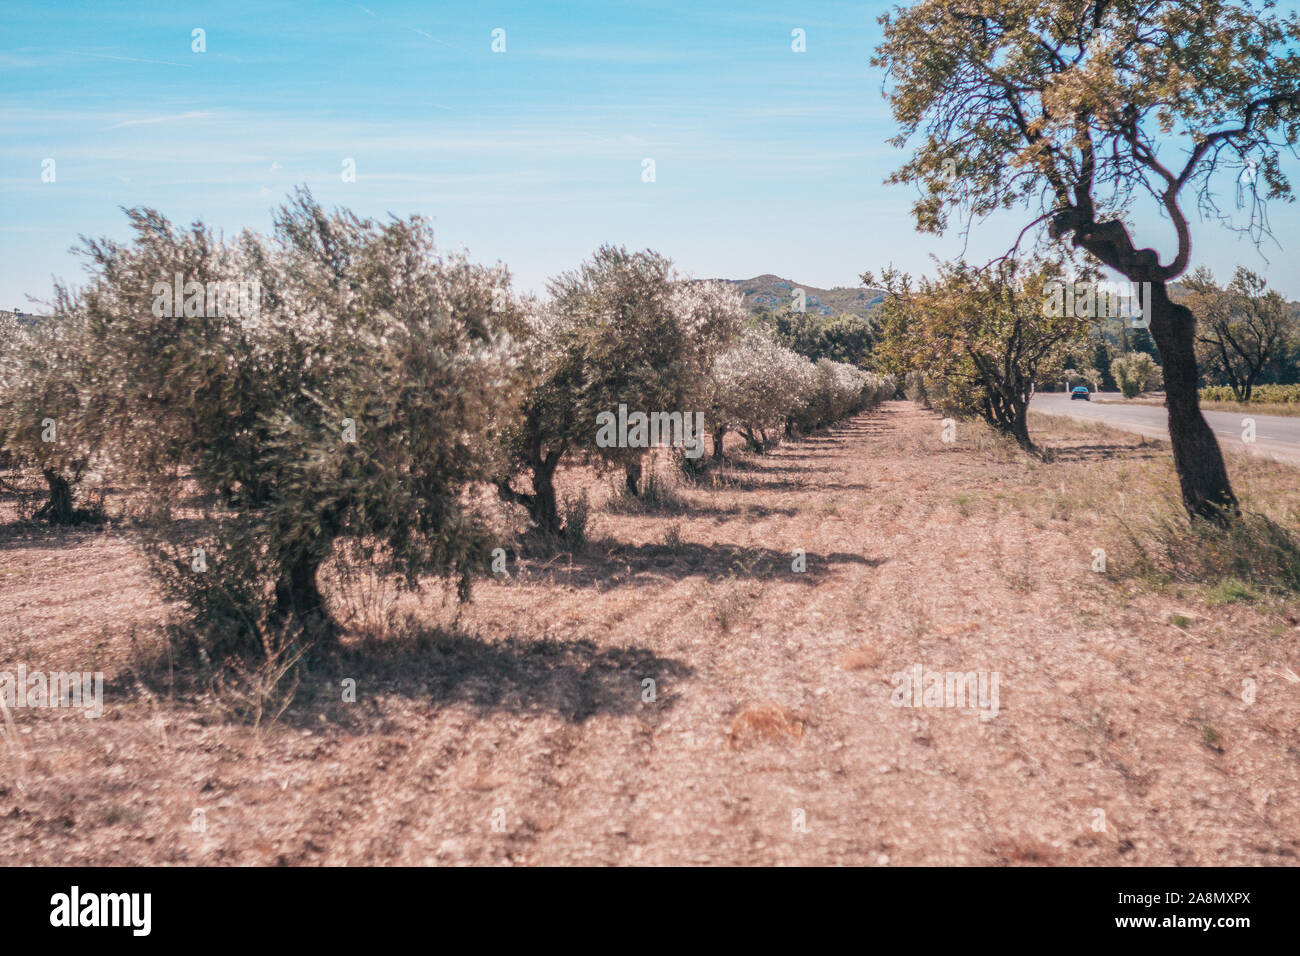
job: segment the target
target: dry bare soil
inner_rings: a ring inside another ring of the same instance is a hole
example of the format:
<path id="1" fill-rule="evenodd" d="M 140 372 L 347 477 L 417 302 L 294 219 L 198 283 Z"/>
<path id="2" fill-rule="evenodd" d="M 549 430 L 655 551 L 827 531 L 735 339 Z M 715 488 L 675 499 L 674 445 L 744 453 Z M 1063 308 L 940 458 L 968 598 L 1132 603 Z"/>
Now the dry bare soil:
<path id="1" fill-rule="evenodd" d="M 589 544 L 577 554 L 512 559 L 509 579 L 481 582 L 461 609 L 435 585 L 414 599 L 359 582 L 338 598 L 355 622 L 341 655 L 313 662 L 284 717 L 257 730 L 229 714 L 218 692 L 168 673 L 162 606 L 135 550 L 129 522 L 62 531 L 12 524 L 0 538 L 0 668 L 104 670 L 105 716 L 92 721 L 71 710 L 11 709 L 0 745 L 0 859 L 35 864 L 1295 864 L 1300 846 L 1300 622 L 1293 600 L 1142 580 L 1131 572 L 1125 535 L 1172 486 L 1167 446 L 1059 420 L 1036 420 L 1037 436 L 1056 458 L 1039 462 L 963 423 L 947 445 L 935 413 L 894 401 L 839 428 L 736 463 L 702 485 L 671 484 L 669 499 L 640 510 L 610 496 L 611 481 L 576 471 L 566 477 L 594 495 Z M 893 706 L 895 673 L 928 670 L 999 674 L 998 714 L 986 720 L 973 708 Z M 1233 459 L 1233 475 L 1243 493 L 1295 505 L 1296 471 L 1266 462 Z M 1094 548 L 1107 549 L 1107 571 L 1094 571 Z M 357 702 L 343 702 L 344 680 L 356 680 Z M 806 551 L 806 572 L 792 571 L 795 550 Z"/>

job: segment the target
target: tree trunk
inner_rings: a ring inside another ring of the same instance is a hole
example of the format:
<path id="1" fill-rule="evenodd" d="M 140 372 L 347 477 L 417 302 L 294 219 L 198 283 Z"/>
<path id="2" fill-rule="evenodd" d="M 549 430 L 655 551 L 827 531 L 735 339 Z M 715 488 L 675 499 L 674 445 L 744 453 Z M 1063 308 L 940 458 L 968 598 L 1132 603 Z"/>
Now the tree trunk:
<path id="1" fill-rule="evenodd" d="M 292 621 L 318 636 L 327 637 L 333 634 L 333 625 L 324 604 L 324 599 L 319 589 L 317 576 L 322 560 L 303 550 L 289 565 L 283 569 L 275 591 L 277 620 L 286 623 Z"/>
<path id="2" fill-rule="evenodd" d="M 1165 283 L 1156 281 L 1150 284 L 1150 331 L 1160 352 L 1163 370 L 1169 429 L 1175 466 L 1180 482 L 1183 503 L 1189 515 L 1221 522 L 1238 511 L 1238 502 L 1230 484 L 1221 450 L 1199 407 L 1198 371 L 1194 348 L 1196 319 L 1189 309 L 1169 299 Z"/>
<path id="3" fill-rule="evenodd" d="M 1027 414 L 1028 402 L 1015 398 L 1010 401 L 1011 407 L 1011 426 L 1010 433 L 1020 446 L 1026 450 L 1034 451 L 1034 446 L 1028 432 L 1027 423 Z"/>
<path id="4" fill-rule="evenodd" d="M 1200 411 L 1198 391 L 1198 368 L 1195 353 L 1195 317 L 1189 309 L 1170 300 L 1165 281 L 1185 269 L 1190 249 L 1190 234 L 1180 209 L 1168 193 L 1167 206 L 1179 234 L 1179 255 L 1171 267 L 1162 267 L 1154 250 L 1135 248 L 1125 224 L 1117 220 L 1096 223 L 1090 193 L 1081 197 L 1084 201 L 1054 215 L 1048 233 L 1055 240 L 1072 233 L 1072 244 L 1085 250 L 1133 282 L 1149 282 L 1145 311 L 1149 320 L 1149 332 L 1159 351 L 1164 378 L 1171 444 L 1184 506 L 1189 515 L 1223 523 L 1239 513 L 1239 506 L 1228 479 L 1222 453 L 1216 439 Z"/>
<path id="5" fill-rule="evenodd" d="M 716 462 L 721 462 L 723 459 L 723 445 L 727 427 L 723 426 L 713 431 L 713 442 L 712 459 Z"/>
<path id="6" fill-rule="evenodd" d="M 73 505 L 71 485 L 69 481 L 52 469 L 42 469 L 49 491 L 49 498 L 36 514 L 35 518 L 47 520 L 52 524 L 65 525 L 73 523 L 75 516 Z"/>
<path id="7" fill-rule="evenodd" d="M 535 460 L 532 469 L 532 481 L 534 492 L 529 503 L 530 516 L 539 529 L 547 533 L 558 535 L 561 530 L 554 478 L 559 459 L 556 455 L 553 461 L 549 455 L 547 458 Z"/>
<path id="8" fill-rule="evenodd" d="M 642 474 L 642 466 L 639 460 L 625 465 L 625 487 L 628 494 L 634 497 L 640 497 L 639 485 Z"/>

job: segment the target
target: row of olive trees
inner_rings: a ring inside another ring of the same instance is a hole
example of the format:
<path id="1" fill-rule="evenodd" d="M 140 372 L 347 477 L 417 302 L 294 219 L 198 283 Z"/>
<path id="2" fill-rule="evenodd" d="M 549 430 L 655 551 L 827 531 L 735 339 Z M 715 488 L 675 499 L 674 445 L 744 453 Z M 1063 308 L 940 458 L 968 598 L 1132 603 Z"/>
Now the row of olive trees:
<path id="1" fill-rule="evenodd" d="M 819 428 L 892 397 L 897 387 L 892 377 L 866 372 L 855 366 L 822 358 L 815 363 L 780 344 L 772 333 L 759 325 L 745 330 L 733 345 L 716 359 L 705 392 L 706 417 L 712 424 L 713 457 L 719 461 L 723 456 L 725 435 L 732 429 L 738 431 L 751 451 L 762 453 L 779 441 L 781 436 Z"/>
<path id="2" fill-rule="evenodd" d="M 748 322 L 741 296 L 721 284 L 681 280 L 661 255 L 605 246 L 580 268 L 553 279 L 547 304 L 527 303 L 521 362 L 524 387 L 521 412 L 510 425 L 505 445 L 510 461 L 496 484 L 501 497 L 526 506 L 537 528 L 555 535 L 563 530 L 554 476 L 566 460 L 622 468 L 628 494 L 639 495 L 645 445 L 603 446 L 597 441 L 599 416 L 621 405 L 644 412 L 676 410 L 701 416 L 713 439 L 713 460 L 722 460 L 725 435 L 735 428 L 755 451 L 767 450 L 782 434 L 818 429 L 893 396 L 894 382 L 824 358 L 815 364 L 779 344 L 767 330 Z"/>
<path id="3" fill-rule="evenodd" d="M 737 428 L 755 447 L 767 447 L 775 430 L 817 428 L 890 396 L 893 384 L 831 361 L 814 364 L 767 341 L 772 361 L 759 363 L 740 297 L 720 285 L 686 281 L 658 254 L 602 246 L 582 267 L 553 279 L 546 302 L 511 296 L 508 271 L 437 252 L 429 224 L 418 217 L 378 222 L 324 209 L 304 190 L 278 211 L 270 237 L 247 232 L 225 242 L 201 224 L 179 229 L 153 210 L 131 210 L 132 241 L 83 240 L 90 278 L 84 288 L 58 287 L 51 319 L 31 328 L 7 328 L 0 358 L 0 447 L 13 464 L 43 475 L 51 493 L 42 515 L 56 522 L 75 518 L 75 485 L 91 468 L 143 488 L 160 507 L 149 558 L 168 592 L 188 605 L 210 648 L 239 648 L 289 626 L 328 637 L 335 631 L 318 580 L 321 567 L 343 548 L 407 587 L 429 574 L 458 579 L 463 596 L 499 539 L 499 509 L 488 507 L 483 489 L 526 506 L 535 527 L 554 534 L 563 530 L 556 494 L 556 472 L 564 461 L 622 469 L 629 493 L 639 493 L 646 442 L 598 442 L 598 419 L 621 405 L 642 412 L 700 413 L 711 429 Z M 208 509 L 203 522 L 165 520 L 182 480 Z M 737 365 L 748 355 L 758 364 L 742 385 Z"/>
<path id="4" fill-rule="evenodd" d="M 634 411 L 688 413 L 703 400 L 713 360 L 738 333 L 746 316 L 739 296 L 716 284 L 686 282 L 676 275 L 669 260 L 653 252 L 632 252 L 605 245 L 578 269 L 558 276 L 550 283 L 548 303 L 528 302 L 520 350 L 522 409 L 507 428 L 508 466 L 498 475 L 497 486 L 502 497 L 525 505 L 537 527 L 553 534 L 561 530 L 554 475 L 565 460 L 590 462 L 622 468 L 629 494 L 640 494 L 643 459 L 649 449 L 643 445 L 603 445 L 598 442 L 599 416 L 623 405 Z M 532 486 L 525 492 L 515 487 L 519 475 Z"/>

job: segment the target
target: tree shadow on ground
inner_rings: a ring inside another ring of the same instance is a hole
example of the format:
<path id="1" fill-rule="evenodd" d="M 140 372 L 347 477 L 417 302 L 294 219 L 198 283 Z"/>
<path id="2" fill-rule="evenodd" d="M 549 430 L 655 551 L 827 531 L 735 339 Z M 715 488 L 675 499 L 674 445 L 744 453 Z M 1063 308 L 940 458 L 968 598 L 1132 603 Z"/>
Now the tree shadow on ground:
<path id="1" fill-rule="evenodd" d="M 638 517 L 721 518 L 748 515 L 757 518 L 780 516 L 792 517 L 798 513 L 798 508 L 737 502 L 731 505 L 700 504 L 685 498 L 673 497 L 650 500 L 620 499 L 605 505 L 604 512 L 614 515 Z M 747 486 L 733 480 L 715 489 L 710 486 L 692 490 L 713 492 L 738 491 L 761 489 L 767 486 L 760 483 Z"/>
<path id="2" fill-rule="evenodd" d="M 836 446 L 841 446 L 848 443 L 847 438 L 837 435 L 826 435 L 824 436 L 810 436 L 801 440 L 797 446 L 793 446 L 788 450 L 788 454 L 796 455 L 803 452 L 824 450 Z"/>
<path id="3" fill-rule="evenodd" d="M 137 487 L 114 483 L 97 486 L 92 494 L 80 488 L 74 501 L 81 516 L 75 523 L 55 524 L 39 518 L 18 516 L 19 496 L 0 491 L 0 550 L 27 549 L 49 549 L 81 546 L 107 533 L 130 533 L 155 523 L 150 511 L 156 500 Z M 169 536 L 180 536 L 193 533 L 209 526 L 208 519 L 201 516 L 221 506 L 217 496 L 196 494 L 176 484 L 168 488 L 168 503 L 171 513 L 167 520 Z M 41 489 L 32 499 L 40 502 L 49 494 Z"/>
<path id="4" fill-rule="evenodd" d="M 726 486 L 729 490 L 744 491 L 797 491 L 801 492 L 842 491 L 870 491 L 873 487 L 865 483 L 845 483 L 821 481 L 812 476 L 803 481 L 779 480 L 765 481 L 761 480 L 735 479 Z"/>
<path id="5" fill-rule="evenodd" d="M 42 521 L 33 520 L 0 525 L 0 551 L 17 550 L 50 550 L 80 547 L 104 536 L 106 528 L 112 527 L 108 522 L 99 523 L 85 522 L 74 525 L 55 525 Z"/>
<path id="6" fill-rule="evenodd" d="M 1059 463 L 1108 461 L 1119 458 L 1135 460 L 1150 460 L 1161 456 L 1158 446 L 1102 442 L 1098 443 L 1060 447 L 1048 445 L 1040 446 L 1048 461 Z"/>
<path id="7" fill-rule="evenodd" d="M 893 429 L 881 417 L 874 416 L 858 419 L 833 428 L 829 433 L 834 436 L 870 436 L 888 432 Z"/>
<path id="8" fill-rule="evenodd" d="M 765 466 L 767 462 L 771 460 L 775 450 L 760 454 L 746 450 L 729 452 L 720 463 L 713 463 L 714 472 L 720 474 L 738 471 L 763 471 L 768 470 Z"/>
<path id="9" fill-rule="evenodd" d="M 320 723 L 320 714 L 346 728 L 353 719 L 363 724 L 369 718 L 364 709 L 344 702 L 335 691 L 346 677 L 356 680 L 358 701 L 380 694 L 397 694 L 437 709 L 464 703 L 483 715 L 496 711 L 516 715 L 552 714 L 577 724 L 599 715 L 627 715 L 643 709 L 644 680 L 655 681 L 655 709 L 670 707 L 674 702 L 673 683 L 693 677 L 694 669 L 679 659 L 662 656 L 643 646 L 603 647 L 588 639 L 560 640 L 513 635 L 496 641 L 461 633 L 422 631 L 408 637 L 380 642 L 363 640 L 344 647 L 334 667 L 317 669 L 311 676 L 313 685 L 330 687 L 329 696 L 301 697 L 284 719 L 302 722 L 304 728 Z"/>
<path id="10" fill-rule="evenodd" d="M 858 554 L 837 552 L 825 554 L 807 551 L 804 557 L 806 570 L 798 573 L 792 569 L 797 542 L 792 542 L 790 551 L 722 544 L 704 544 L 683 542 L 676 544 L 615 545 L 599 551 L 591 547 L 586 553 L 558 555 L 520 574 L 523 582 L 536 575 L 545 575 L 555 583 L 578 587 L 639 587 L 649 579 L 682 579 L 695 577 L 707 580 L 782 578 L 801 585 L 813 586 L 826 577 L 838 565 L 854 564 L 873 568 L 883 564 L 886 558 L 868 558 Z"/>
<path id="11" fill-rule="evenodd" d="M 779 507 L 741 502 L 727 506 L 713 505 L 694 505 L 679 514 L 693 518 L 714 518 L 718 519 L 743 517 L 762 518 L 778 516 L 783 517 L 795 517 L 799 512 L 798 507 Z M 738 485 L 729 485 L 719 490 L 745 490 Z"/>
<path id="12" fill-rule="evenodd" d="M 644 680 L 655 681 L 655 710 L 671 707 L 676 699 L 675 684 L 694 676 L 694 669 L 681 660 L 664 656 L 644 646 L 603 647 L 588 639 L 565 640 L 516 634 L 497 639 L 421 626 L 389 637 L 344 636 L 340 646 L 322 655 L 309 654 L 292 702 L 276 723 L 299 730 L 319 731 L 328 726 L 355 734 L 386 732 L 375 724 L 389 721 L 381 698 L 397 696 L 430 708 L 422 716 L 433 717 L 436 710 L 460 704 L 471 706 L 481 717 L 493 713 L 520 715 L 553 714 L 576 724 L 598 715 L 628 715 L 643 709 Z M 247 711 L 246 684 L 230 684 L 241 689 L 238 695 L 212 693 L 218 668 L 190 669 L 170 676 L 164 657 L 143 669 L 126 671 L 105 682 L 104 703 L 151 700 L 164 696 L 198 712 L 199 724 L 251 725 L 251 717 L 230 707 L 234 701 Z M 289 693 L 293 681 L 289 677 L 268 694 L 268 712 Z M 248 659 L 243 669 L 254 672 L 260 660 Z M 344 687 L 354 687 L 355 699 L 344 701 Z"/>

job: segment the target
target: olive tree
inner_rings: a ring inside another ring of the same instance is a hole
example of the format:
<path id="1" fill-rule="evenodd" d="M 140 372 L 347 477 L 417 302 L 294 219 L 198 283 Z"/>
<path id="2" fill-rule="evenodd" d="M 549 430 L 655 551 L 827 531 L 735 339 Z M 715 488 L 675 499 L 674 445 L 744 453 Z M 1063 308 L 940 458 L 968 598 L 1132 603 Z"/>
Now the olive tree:
<path id="1" fill-rule="evenodd" d="M 75 504 L 76 488 L 102 446 L 101 433 L 86 421 L 93 398 L 87 384 L 89 361 L 85 347 L 84 320 L 72 295 L 64 288 L 57 289 L 54 315 L 26 327 L 13 324 L 6 331 L 4 347 L 0 354 L 0 452 L 11 467 L 39 471 L 48 489 L 48 498 L 34 516 L 54 524 L 72 524 L 88 514 Z"/>
<path id="2" fill-rule="evenodd" d="M 881 387 L 884 380 L 853 365 L 822 358 L 813 364 L 810 377 L 805 379 L 792 415 L 793 424 L 805 432 L 828 426 L 868 407 L 878 394 L 892 393 L 893 389 Z"/>
<path id="3" fill-rule="evenodd" d="M 896 146 L 917 139 L 913 155 L 889 180 L 919 183 L 923 191 L 914 208 L 919 229 L 941 233 L 955 211 L 970 222 L 1003 209 L 1028 208 L 1032 217 L 1023 233 L 1045 224 L 1049 239 L 1066 241 L 1132 282 L 1148 283 L 1145 307 L 1162 360 L 1172 448 L 1184 506 L 1191 515 L 1225 521 L 1238 510 L 1220 449 L 1198 406 L 1194 314 L 1170 298 L 1168 285 L 1192 263 L 1191 232 L 1184 206 L 1193 195 L 1201 209 L 1217 213 L 1216 186 L 1226 178 L 1242 189 L 1244 217 L 1233 221 L 1257 240 L 1267 231 L 1266 201 L 1293 198 L 1278 157 L 1300 137 L 1300 19 L 1274 15 L 1272 5 L 1236 0 L 923 0 L 881 17 L 885 37 L 872 62 L 886 69 L 891 107 L 901 129 Z M 1159 214 L 1171 238 L 1165 256 L 1136 237 L 1138 220 L 1146 227 Z"/>
<path id="4" fill-rule="evenodd" d="M 632 411 L 688 414 L 700 410 L 688 407 L 703 394 L 713 359 L 734 336 L 745 316 L 741 296 L 721 284 L 689 281 L 677 276 L 669 260 L 650 250 L 635 253 L 606 244 L 577 269 L 552 279 L 549 301 L 523 303 L 525 319 L 518 348 L 523 395 L 519 416 L 506 430 L 507 467 L 497 478 L 501 497 L 525 505 L 536 528 L 553 535 L 563 531 L 554 476 L 565 456 L 623 467 L 627 492 L 636 495 L 646 446 L 618 447 L 598 442 L 600 416 L 623 405 Z M 531 491 L 519 491 L 512 482 L 520 470 L 529 477 Z"/>
<path id="5" fill-rule="evenodd" d="M 812 362 L 780 344 L 772 333 L 761 328 L 746 329 L 730 348 L 717 357 L 704 390 L 706 411 L 713 440 L 713 459 L 722 460 L 723 442 L 731 427 L 738 430 L 752 451 L 761 453 L 768 448 L 799 403 L 801 395 L 807 392 L 812 378 Z"/>
<path id="6" fill-rule="evenodd" d="M 517 344 L 522 393 L 519 410 L 503 430 L 504 461 L 495 482 L 501 498 L 526 506 L 534 526 L 546 534 L 559 535 L 563 530 L 557 497 L 555 478 L 559 465 L 575 444 L 589 436 L 591 430 L 579 403 L 586 381 L 580 337 L 566 316 L 544 303 L 529 301 L 523 306 L 524 320 L 523 332 Z M 513 479 L 522 470 L 532 485 L 527 493 L 514 488 Z"/>
<path id="7" fill-rule="evenodd" d="M 226 243 L 200 222 L 181 229 L 153 208 L 126 209 L 131 235 L 128 242 L 83 237 L 79 250 L 91 279 L 79 301 L 85 325 L 85 388 L 94 396 L 93 425 L 114 467 L 140 481 L 172 481 L 184 470 L 196 465 L 228 474 L 228 484 L 220 490 L 228 497 L 238 489 L 243 500 L 256 499 L 265 489 L 256 465 L 264 433 L 262 419 L 282 402 L 279 377 L 265 368 L 260 351 L 266 339 L 258 330 L 263 307 L 273 313 L 279 306 L 268 243 L 249 231 Z"/>
<path id="8" fill-rule="evenodd" d="M 171 591 L 188 601 L 200 623 L 229 644 L 245 643 L 268 627 L 294 626 L 327 638 L 335 632 L 318 580 L 319 569 L 346 542 L 405 587 L 432 573 L 454 576 L 465 596 L 472 571 L 486 562 L 489 537 L 473 491 L 498 473 L 500 437 L 517 401 L 511 333 L 518 331 L 519 316 L 508 298 L 508 273 L 436 252 L 431 226 L 419 217 L 378 222 L 340 211 L 327 212 L 304 190 L 278 211 L 271 239 L 244 234 L 231 249 L 214 243 L 207 261 L 236 263 L 260 289 L 256 318 L 220 309 L 158 319 L 156 283 L 173 280 L 171 251 L 188 237 L 155 214 L 141 214 L 147 237 L 129 246 L 98 243 L 96 318 L 111 354 L 102 355 L 99 389 L 123 394 L 106 405 L 106 428 L 132 422 L 140 432 L 123 462 L 152 481 L 179 463 L 188 481 L 221 503 L 198 541 L 180 524 L 166 538 L 173 551 L 153 564 Z M 151 350 L 134 347 L 134 324 L 157 324 L 164 338 Z M 167 388 L 168 402 L 158 402 L 156 388 Z M 210 235 L 199 225 L 188 236 Z"/>
<path id="9" fill-rule="evenodd" d="M 623 447 L 598 442 L 600 415 L 614 413 L 620 405 L 643 414 L 662 413 L 687 415 L 700 411 L 689 407 L 709 373 L 715 356 L 733 339 L 745 317 L 741 295 L 719 283 L 689 281 L 677 276 L 670 260 L 650 250 L 634 253 L 606 244 L 577 269 L 557 276 L 549 285 L 552 310 L 566 360 L 558 366 L 561 380 L 572 388 L 573 426 L 569 444 L 582 454 L 623 468 L 628 494 L 638 495 L 642 460 L 647 450 L 644 445 Z"/>
<path id="10" fill-rule="evenodd" d="M 1137 352 L 1122 353 L 1112 361 L 1110 370 L 1124 398 L 1134 398 L 1149 388 L 1152 382 L 1156 379 L 1158 372 L 1153 359 L 1148 354 Z"/>

